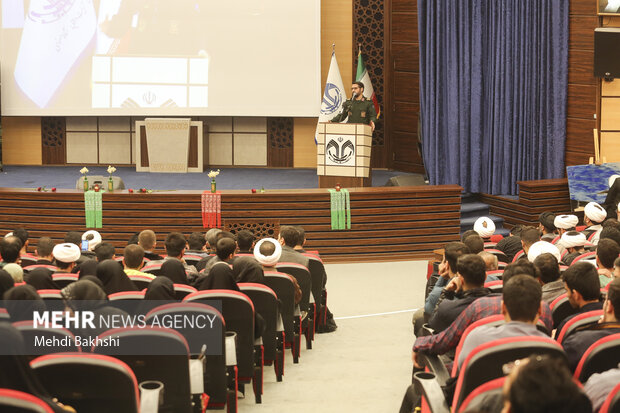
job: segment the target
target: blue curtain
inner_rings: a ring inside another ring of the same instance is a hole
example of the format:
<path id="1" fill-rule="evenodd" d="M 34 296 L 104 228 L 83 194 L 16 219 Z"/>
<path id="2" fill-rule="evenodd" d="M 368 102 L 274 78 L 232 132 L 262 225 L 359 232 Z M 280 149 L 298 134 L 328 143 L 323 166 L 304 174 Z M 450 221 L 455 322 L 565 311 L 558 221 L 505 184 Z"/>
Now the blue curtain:
<path id="1" fill-rule="evenodd" d="M 494 194 L 517 194 L 517 181 L 563 177 L 567 94 L 569 0 L 418 0 L 420 59 L 420 106 L 424 162 L 432 184 L 460 184 L 466 191 Z"/>

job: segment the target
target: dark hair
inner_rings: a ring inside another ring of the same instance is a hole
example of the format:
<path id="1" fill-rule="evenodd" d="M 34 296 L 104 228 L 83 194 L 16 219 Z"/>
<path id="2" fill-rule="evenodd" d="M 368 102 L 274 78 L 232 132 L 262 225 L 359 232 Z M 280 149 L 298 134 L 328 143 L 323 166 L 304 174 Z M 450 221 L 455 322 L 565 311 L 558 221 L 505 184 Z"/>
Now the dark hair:
<path id="1" fill-rule="evenodd" d="M 516 274 L 510 278 L 508 282 L 503 282 L 503 300 L 511 320 L 516 321 L 530 322 L 534 320 L 537 314 L 541 304 L 542 292 L 541 286 L 539 282 L 531 276 L 524 274 Z"/>
<path id="2" fill-rule="evenodd" d="M 614 228 L 620 230 L 620 222 L 615 218 L 610 218 L 612 217 L 608 218 L 601 224 L 604 229 L 607 228 Z"/>
<path id="3" fill-rule="evenodd" d="M 247 230 L 241 230 L 237 232 L 237 243 L 240 250 L 246 251 L 250 250 L 255 239 L 254 234 L 251 232 Z"/>
<path id="4" fill-rule="evenodd" d="M 519 225 L 515 225 L 510 231 L 510 234 L 513 236 L 520 236 L 522 232 L 527 226 L 521 225 L 523 224 L 517 224 Z"/>
<path id="5" fill-rule="evenodd" d="M 555 225 L 554 224 L 555 214 L 549 211 L 545 211 L 539 215 L 539 221 L 545 229 L 548 232 L 553 233 L 556 229 Z"/>
<path id="6" fill-rule="evenodd" d="M 559 264 L 556 257 L 550 253 L 544 253 L 535 258 L 533 263 L 535 267 L 539 270 L 539 276 L 544 285 L 545 284 L 558 280 L 560 277 L 560 273 Z"/>
<path id="7" fill-rule="evenodd" d="M 457 265 L 457 271 L 463 278 L 468 285 L 472 287 L 483 287 L 486 277 L 486 265 L 482 257 L 475 254 L 467 254 L 458 258 Z"/>
<path id="8" fill-rule="evenodd" d="M 232 254 L 235 252 L 237 246 L 235 240 L 228 237 L 223 237 L 217 241 L 216 246 L 216 253 L 220 260 L 224 261 Z"/>
<path id="9" fill-rule="evenodd" d="M 129 244 L 124 249 L 124 262 L 127 267 L 135 269 L 140 267 L 143 262 L 144 258 L 144 254 L 145 252 L 143 248 L 139 245 L 135 244 Z"/>
<path id="10" fill-rule="evenodd" d="M 229 238 L 235 240 L 235 235 L 230 232 L 226 231 L 221 231 L 216 234 L 216 245 L 218 241 L 223 238 Z"/>
<path id="11" fill-rule="evenodd" d="M 600 262 L 603 267 L 608 269 L 613 268 L 614 261 L 620 254 L 620 246 L 614 240 L 605 238 L 606 239 L 600 239 L 596 250 L 596 254 Z"/>
<path id="12" fill-rule="evenodd" d="M 23 228 L 18 228 L 13 231 L 13 236 L 19 238 L 22 243 L 22 247 L 25 245 L 29 238 L 29 234 L 27 230 Z"/>
<path id="13" fill-rule="evenodd" d="M 539 278 L 539 273 L 538 269 L 534 265 L 534 264 L 524 259 L 510 264 L 506 266 L 502 275 L 502 279 L 504 284 L 513 276 L 517 274 L 533 276 L 535 278 Z"/>
<path id="14" fill-rule="evenodd" d="M 541 234 L 539 230 L 535 228 L 531 227 L 526 227 L 522 232 L 520 236 L 525 245 L 530 246 L 541 239 Z"/>
<path id="15" fill-rule="evenodd" d="M 143 249 L 147 250 L 151 250 L 155 246 L 156 242 L 156 235 L 154 231 L 150 230 L 147 229 L 140 232 L 138 236 L 138 241 L 139 245 L 143 247 Z"/>
<path id="16" fill-rule="evenodd" d="M 614 262 L 614 267 L 619 267 L 620 269 L 620 257 L 618 257 Z"/>
<path id="17" fill-rule="evenodd" d="M 532 355 L 527 363 L 518 370 L 508 390 L 508 398 L 510 402 L 510 412 L 515 413 L 561 413 L 565 412 L 578 413 L 588 413 L 592 412 L 591 402 L 574 381 L 571 373 L 568 368 L 565 360 L 555 357 Z"/>
<path id="18" fill-rule="evenodd" d="M 466 230 L 461 236 L 461 242 L 465 242 L 463 241 L 468 237 L 472 235 L 479 235 L 476 231 L 472 230 Z"/>
<path id="19" fill-rule="evenodd" d="M 602 229 L 599 239 L 601 240 L 604 239 L 609 239 L 615 241 L 619 246 L 620 244 L 620 232 L 617 228 L 613 227 L 606 227 Z"/>
<path id="20" fill-rule="evenodd" d="M 614 306 L 614 315 L 618 321 L 620 318 L 620 278 L 614 278 L 608 284 L 607 300 Z"/>
<path id="21" fill-rule="evenodd" d="M 305 240 L 305 231 L 303 227 L 301 226 L 295 226 L 295 228 L 298 232 L 298 238 L 297 245 L 301 246 Z"/>
<path id="22" fill-rule="evenodd" d="M 276 249 L 276 247 L 273 242 L 263 242 L 260 246 L 259 251 L 263 256 L 268 257 L 273 255 Z"/>
<path id="23" fill-rule="evenodd" d="M 62 270 L 68 269 L 71 265 L 75 263 L 76 262 L 63 262 L 56 259 L 53 261 L 55 262 L 55 266 Z"/>
<path id="24" fill-rule="evenodd" d="M 469 236 L 462 242 L 469 248 L 471 254 L 478 254 L 478 253 L 483 251 L 484 249 L 484 240 L 478 234 L 474 235 L 473 234 Z"/>
<path id="25" fill-rule="evenodd" d="M 364 89 L 364 85 L 361 81 L 357 81 L 352 83 L 355 84 L 359 86 L 360 88 Z"/>
<path id="26" fill-rule="evenodd" d="M 14 236 L 11 236 L 0 239 L 0 255 L 5 263 L 15 263 L 20 256 L 20 253 L 22 246 L 21 240 Z"/>
<path id="27" fill-rule="evenodd" d="M 166 236 L 165 243 L 165 248 L 168 256 L 173 257 L 179 257 L 182 253 L 186 245 L 186 240 L 182 233 L 176 232 L 171 232 Z"/>
<path id="28" fill-rule="evenodd" d="M 444 255 L 445 259 L 449 265 L 452 272 L 456 273 L 457 269 L 457 261 L 460 256 L 471 253 L 469 249 L 464 243 L 460 242 L 451 242 L 446 244 L 444 248 Z"/>
<path id="29" fill-rule="evenodd" d="M 53 249 L 55 245 L 55 244 L 51 238 L 47 237 L 41 237 L 38 241 L 36 249 L 37 255 L 40 257 L 44 257 L 52 255 Z"/>
<path id="30" fill-rule="evenodd" d="M 586 302 L 596 300 L 600 297 L 600 283 L 597 269 L 591 264 L 587 262 L 578 262 L 573 264 L 565 270 L 562 276 L 563 281 L 566 283 L 569 289 L 578 291 Z"/>
<path id="31" fill-rule="evenodd" d="M 107 242 L 102 242 L 94 247 L 93 251 L 95 254 L 98 262 L 102 262 L 105 260 L 113 258 L 115 253 L 115 247 L 111 243 Z"/>
<path id="32" fill-rule="evenodd" d="M 76 231 L 69 231 L 65 236 L 63 241 L 66 243 L 71 243 L 76 245 L 81 248 L 81 233 Z"/>
<path id="33" fill-rule="evenodd" d="M 298 236 L 299 234 L 297 230 L 292 226 L 285 225 L 280 227 L 280 231 L 279 234 L 282 239 L 284 239 L 285 245 L 291 247 L 291 248 L 296 246 L 298 241 Z"/>
<path id="34" fill-rule="evenodd" d="M 140 233 L 139 232 L 135 232 L 135 233 L 131 235 L 127 242 L 127 245 L 131 245 L 133 244 L 137 245 L 138 244 L 139 236 Z"/>
<path id="35" fill-rule="evenodd" d="M 205 234 L 201 232 L 192 232 L 189 237 L 188 240 L 189 249 L 194 250 L 200 250 L 205 246 L 206 242 Z"/>

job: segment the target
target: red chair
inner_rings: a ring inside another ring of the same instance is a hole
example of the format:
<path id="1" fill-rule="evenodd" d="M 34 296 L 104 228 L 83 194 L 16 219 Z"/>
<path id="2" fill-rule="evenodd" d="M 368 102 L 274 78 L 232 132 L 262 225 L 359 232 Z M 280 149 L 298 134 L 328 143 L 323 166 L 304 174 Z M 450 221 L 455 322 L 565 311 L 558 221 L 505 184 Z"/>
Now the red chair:
<path id="1" fill-rule="evenodd" d="M 498 281 L 494 281 L 486 282 L 484 285 L 485 288 L 489 288 L 490 289 L 492 293 L 501 293 L 503 290 L 503 281 L 501 280 L 496 280 Z"/>
<path id="2" fill-rule="evenodd" d="M 128 275 L 128 277 L 134 284 L 139 290 L 147 289 L 150 285 L 153 279 L 152 276 L 136 274 L 132 275 Z"/>
<path id="3" fill-rule="evenodd" d="M 515 262 L 522 257 L 525 253 L 522 249 L 521 251 L 520 251 L 516 254 L 515 255 L 512 261 L 513 264 Z"/>
<path id="4" fill-rule="evenodd" d="M 74 282 L 78 280 L 79 277 L 78 274 L 68 273 L 54 273 L 53 275 L 52 273 L 52 278 L 55 284 L 59 286 L 60 288 L 61 289 Z"/>
<path id="5" fill-rule="evenodd" d="M 64 328 L 54 328 L 50 327 L 42 328 L 34 328 L 32 320 L 13 323 L 13 326 L 20 331 L 24 340 L 24 354 L 33 359 L 37 356 L 49 354 L 69 352 L 82 352 L 81 348 L 77 343 L 75 336 L 72 332 Z M 52 344 L 43 346 L 37 345 L 37 341 L 41 338 L 46 340 L 51 339 Z M 62 345 L 53 343 L 66 343 Z"/>
<path id="6" fill-rule="evenodd" d="M 591 251 L 582 254 L 578 256 L 572 261 L 571 265 L 583 260 L 592 261 L 593 265 L 594 263 L 595 265 L 596 251 Z"/>
<path id="7" fill-rule="evenodd" d="M 288 274 L 294 277 L 297 281 L 302 291 L 302 297 L 299 306 L 301 311 L 306 313 L 306 317 L 302 317 L 302 330 L 306 338 L 306 348 L 311 350 L 315 332 L 315 324 L 314 319 L 317 309 L 316 304 L 312 299 L 312 278 L 308 269 L 304 266 L 299 264 L 287 262 L 281 262 L 276 265 L 276 270 L 279 272 Z"/>
<path id="8" fill-rule="evenodd" d="M 564 324 L 561 331 L 556 334 L 556 340 L 560 343 L 562 343 L 564 339 L 576 330 L 576 329 L 586 325 L 592 324 L 596 324 L 603 314 L 603 310 L 594 310 L 596 311 L 591 311 L 580 314 L 574 317 Z"/>
<path id="9" fill-rule="evenodd" d="M 24 254 L 20 256 L 21 262 L 21 267 L 24 268 L 33 265 L 35 265 L 37 261 L 37 257 L 31 254 Z"/>
<path id="10" fill-rule="evenodd" d="M 492 236 L 491 234 L 490 240 L 491 242 L 496 244 L 503 239 L 503 235 L 499 234 L 493 234 Z"/>
<path id="11" fill-rule="evenodd" d="M 455 351 L 455 356 L 454 360 L 458 360 L 464 342 L 466 337 L 476 328 L 480 326 L 486 325 L 491 326 L 499 326 L 505 322 L 504 316 L 501 314 L 497 314 L 480 319 L 469 325 L 463 333 Z M 453 363 L 452 376 L 455 377 L 458 375 L 458 363 Z"/>
<path id="12" fill-rule="evenodd" d="M 24 273 L 27 273 L 35 269 L 40 268 L 44 268 L 48 269 L 53 272 L 59 271 L 58 267 L 51 265 L 38 264 L 36 265 L 31 265 L 24 267 L 23 268 Z"/>
<path id="13" fill-rule="evenodd" d="M 620 384 L 617 384 L 612 390 L 601 407 L 599 413 L 620 413 Z"/>
<path id="14" fill-rule="evenodd" d="M 487 248 L 485 247 L 484 251 L 492 254 L 496 256 L 498 260 L 499 261 L 504 262 L 504 263 L 508 261 L 508 259 L 507 255 L 503 252 L 499 250 L 492 248 Z"/>
<path id="15" fill-rule="evenodd" d="M 33 360 L 30 364 L 43 386 L 48 392 L 80 412 L 99 413 L 138 413 L 139 407 L 139 393 L 137 380 L 132 370 L 123 362 L 115 358 L 102 355 L 83 353 L 66 353 L 41 356 Z"/>
<path id="16" fill-rule="evenodd" d="M 575 231 L 579 232 L 583 232 L 587 227 L 586 225 L 575 226 Z"/>
<path id="17" fill-rule="evenodd" d="M 572 315 L 577 313 L 578 309 L 572 307 L 569 301 L 566 292 L 556 298 L 550 305 L 550 309 L 552 314 L 553 324 L 555 328 L 566 318 Z"/>
<path id="18" fill-rule="evenodd" d="M 0 321 L 10 321 L 10 316 L 8 312 L 5 308 L 0 308 Z"/>
<path id="19" fill-rule="evenodd" d="M 551 243 L 555 245 L 561 238 L 561 235 L 559 235 L 555 237 L 551 242 Z"/>
<path id="20" fill-rule="evenodd" d="M 184 284 L 174 284 L 175 295 L 176 299 L 180 301 L 184 299 L 187 295 L 191 294 L 197 291 L 197 289 L 188 285 Z"/>
<path id="21" fill-rule="evenodd" d="M 43 400 L 33 395 L 15 390 L 2 388 L 0 391 L 0 411 L 5 412 L 20 413 L 54 413 L 54 411 L 50 406 L 50 405 Z"/>
<path id="22" fill-rule="evenodd" d="M 488 271 L 487 270 L 486 274 L 488 277 L 490 275 L 498 277 L 500 279 L 501 279 L 503 274 L 504 270 L 498 269 L 500 270 Z"/>
<path id="23" fill-rule="evenodd" d="M 327 276 L 322 259 L 317 254 L 303 253 L 309 260 L 309 269 L 312 281 L 312 294 L 314 298 L 315 306 L 315 313 L 313 316 L 315 323 L 313 334 L 320 326 L 324 326 L 326 322 L 327 312 L 327 293 L 326 286 Z M 427 280 L 433 272 L 433 263 L 429 261 L 427 272 Z"/>
<path id="24" fill-rule="evenodd" d="M 140 300 L 144 299 L 145 293 L 145 291 L 121 291 L 121 292 L 110 294 L 108 295 L 108 299 L 111 301 L 124 300 Z"/>
<path id="25" fill-rule="evenodd" d="M 605 337 L 598 340 L 588 348 L 582 357 L 574 373 L 574 377 L 584 384 L 590 376 L 595 373 L 599 373 L 617 367 L 620 362 L 620 333 L 616 333 Z"/>
<path id="26" fill-rule="evenodd" d="M 458 413 L 469 411 L 480 411 L 483 404 L 487 398 L 492 397 L 502 398 L 502 393 L 505 380 L 505 376 L 495 379 L 481 385 L 471 392 L 462 403 Z"/>

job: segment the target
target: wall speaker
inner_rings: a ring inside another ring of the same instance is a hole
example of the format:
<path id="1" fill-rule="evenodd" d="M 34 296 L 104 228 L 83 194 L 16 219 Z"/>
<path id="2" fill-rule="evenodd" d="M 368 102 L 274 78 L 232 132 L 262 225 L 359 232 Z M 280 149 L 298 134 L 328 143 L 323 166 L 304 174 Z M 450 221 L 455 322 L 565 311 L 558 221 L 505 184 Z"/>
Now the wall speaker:
<path id="1" fill-rule="evenodd" d="M 423 176 L 419 174 L 410 174 L 406 175 L 401 175 L 395 176 L 391 178 L 386 182 L 385 186 L 419 186 L 428 185 Z"/>
<path id="2" fill-rule="evenodd" d="M 620 53 L 618 53 L 618 45 L 620 45 L 620 28 L 604 27 L 595 29 L 594 54 L 594 77 L 609 79 L 620 78 Z"/>

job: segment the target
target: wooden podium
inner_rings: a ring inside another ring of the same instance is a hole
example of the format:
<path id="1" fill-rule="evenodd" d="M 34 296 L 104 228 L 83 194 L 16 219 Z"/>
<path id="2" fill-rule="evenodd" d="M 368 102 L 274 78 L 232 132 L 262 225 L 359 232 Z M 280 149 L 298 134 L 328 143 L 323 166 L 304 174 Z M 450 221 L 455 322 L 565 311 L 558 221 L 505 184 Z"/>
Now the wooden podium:
<path id="1" fill-rule="evenodd" d="M 371 171 L 370 166 L 372 143 L 372 131 L 370 125 L 351 123 L 322 123 L 318 125 L 317 148 L 317 171 L 319 188 L 332 188 L 339 184 L 342 188 L 363 187 L 372 187 Z"/>

